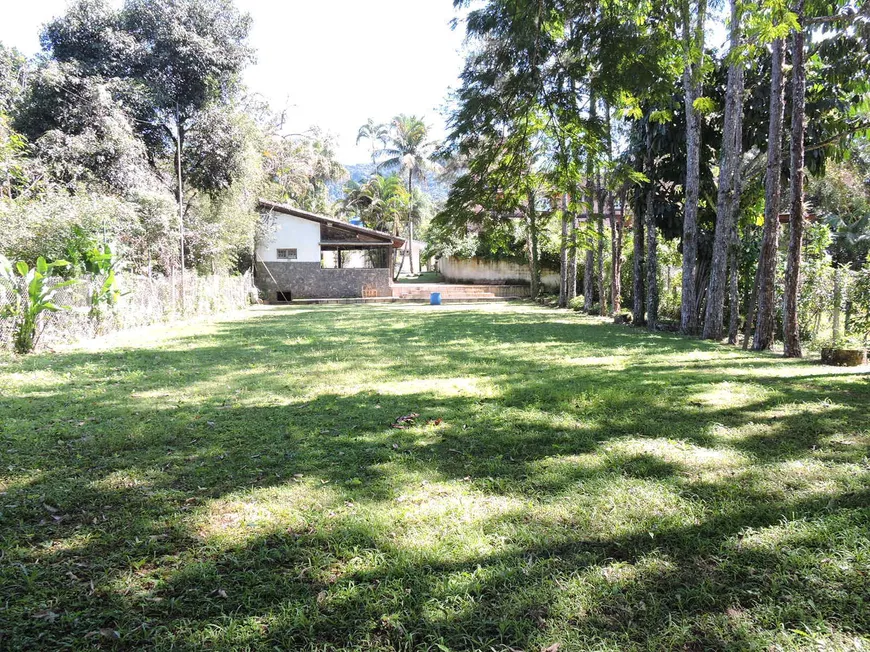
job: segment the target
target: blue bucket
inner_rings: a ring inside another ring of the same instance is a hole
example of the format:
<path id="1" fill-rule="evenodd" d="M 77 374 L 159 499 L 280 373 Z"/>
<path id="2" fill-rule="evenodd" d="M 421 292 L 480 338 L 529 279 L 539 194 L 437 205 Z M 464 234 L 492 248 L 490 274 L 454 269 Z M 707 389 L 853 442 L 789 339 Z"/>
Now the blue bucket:
<path id="1" fill-rule="evenodd" d="M 430 305 L 441 305 L 441 293 L 439 292 L 434 292 L 430 294 Z"/>

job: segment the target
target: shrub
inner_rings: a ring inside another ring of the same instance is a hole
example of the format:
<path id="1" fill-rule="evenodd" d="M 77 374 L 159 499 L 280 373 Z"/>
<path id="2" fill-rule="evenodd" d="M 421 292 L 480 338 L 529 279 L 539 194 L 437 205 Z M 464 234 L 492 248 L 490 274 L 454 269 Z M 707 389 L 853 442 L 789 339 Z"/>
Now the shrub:
<path id="1" fill-rule="evenodd" d="M 584 311 L 584 295 L 578 295 L 568 301 L 568 307 L 575 311 Z"/>
<path id="2" fill-rule="evenodd" d="M 14 296 L 14 301 L 0 309 L 0 317 L 13 319 L 13 343 L 15 351 L 20 354 L 30 353 L 36 346 L 42 331 L 38 330 L 40 316 L 45 312 L 56 312 L 62 309 L 52 301 L 57 290 L 78 282 L 73 280 L 50 285 L 49 280 L 54 269 L 69 266 L 68 262 L 60 260 L 48 264 L 42 256 L 37 258 L 36 264 L 32 269 L 23 261 L 19 261 L 14 267 L 8 259 L 0 254 L 0 281 L 10 289 Z M 20 275 L 21 281 L 16 278 L 15 271 Z"/>

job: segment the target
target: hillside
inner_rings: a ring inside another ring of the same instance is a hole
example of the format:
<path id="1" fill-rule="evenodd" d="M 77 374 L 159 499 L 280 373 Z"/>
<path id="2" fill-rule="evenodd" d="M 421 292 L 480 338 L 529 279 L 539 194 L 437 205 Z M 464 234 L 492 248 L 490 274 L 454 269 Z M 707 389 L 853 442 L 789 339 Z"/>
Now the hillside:
<path id="1" fill-rule="evenodd" d="M 436 204 L 440 204 L 446 200 L 450 189 L 450 184 L 433 179 L 425 181 L 423 187 L 426 192 Z M 351 164 L 343 166 L 348 170 L 349 178 L 357 182 L 364 182 L 375 170 L 375 166 L 370 163 L 362 163 L 358 164 Z M 335 201 L 340 200 L 343 194 L 343 189 L 348 180 L 338 182 L 332 182 L 328 184 L 330 200 Z"/>

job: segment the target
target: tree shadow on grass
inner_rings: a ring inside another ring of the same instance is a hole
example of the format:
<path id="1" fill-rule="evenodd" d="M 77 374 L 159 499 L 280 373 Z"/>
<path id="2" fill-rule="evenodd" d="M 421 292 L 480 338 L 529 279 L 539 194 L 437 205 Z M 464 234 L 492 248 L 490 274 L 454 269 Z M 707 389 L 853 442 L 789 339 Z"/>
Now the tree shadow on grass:
<path id="1" fill-rule="evenodd" d="M 810 540 L 805 559 L 763 547 L 736 546 L 747 528 L 776 528 L 782 519 L 841 522 L 866 534 L 866 446 L 868 386 L 848 375 L 778 377 L 779 362 L 672 337 L 646 338 L 633 331 L 530 314 L 402 316 L 408 323 L 380 323 L 395 312 L 339 311 L 277 314 L 218 325 L 213 336 L 172 339 L 161 349 L 66 353 L 15 362 L 15 372 L 36 374 L 23 390 L 0 397 L 5 494 L 0 500 L 0 542 L 7 555 L 0 574 L 5 635 L 0 647 L 156 646 L 425 648 L 439 642 L 456 650 L 505 645 L 530 649 L 560 639 L 580 650 L 596 645 L 643 648 L 740 649 L 770 643 L 781 623 L 839 625 L 858 634 L 867 624 L 841 593 L 866 600 L 858 564 L 831 576 L 822 559 L 851 553 L 856 543 Z M 760 389 L 725 407 L 704 397 L 733 363 Z M 307 395 L 305 374 L 333 374 L 366 368 L 366 388 Z M 790 462 L 829 464 L 827 485 L 810 475 L 789 486 L 769 473 Z M 439 389 L 440 381 L 477 378 L 480 390 Z M 393 392 L 396 379 L 430 382 L 433 390 Z M 396 416 L 419 412 L 418 424 L 403 430 L 390 427 Z M 721 468 L 702 460 L 720 453 L 736 456 Z M 114 644 L 99 628 L 117 628 L 124 636 Z M 776 582 L 758 568 L 784 571 Z M 756 429 L 760 414 L 777 416 Z M 667 358 L 686 353 L 685 365 Z M 618 359 L 596 365 L 595 356 Z M 813 583 L 795 579 L 812 572 Z"/>

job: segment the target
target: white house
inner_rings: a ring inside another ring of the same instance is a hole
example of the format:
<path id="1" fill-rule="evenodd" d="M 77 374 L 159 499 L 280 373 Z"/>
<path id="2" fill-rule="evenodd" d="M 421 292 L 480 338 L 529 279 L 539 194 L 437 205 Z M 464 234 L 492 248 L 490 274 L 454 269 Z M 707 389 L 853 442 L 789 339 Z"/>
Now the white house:
<path id="1" fill-rule="evenodd" d="M 305 298 L 333 298 L 390 296 L 392 280 L 391 272 L 395 250 L 403 246 L 405 241 L 401 238 L 329 217 L 307 212 L 287 205 L 261 200 L 258 204 L 264 223 L 264 236 L 256 247 L 255 279 L 270 301 L 288 301 Z"/>

